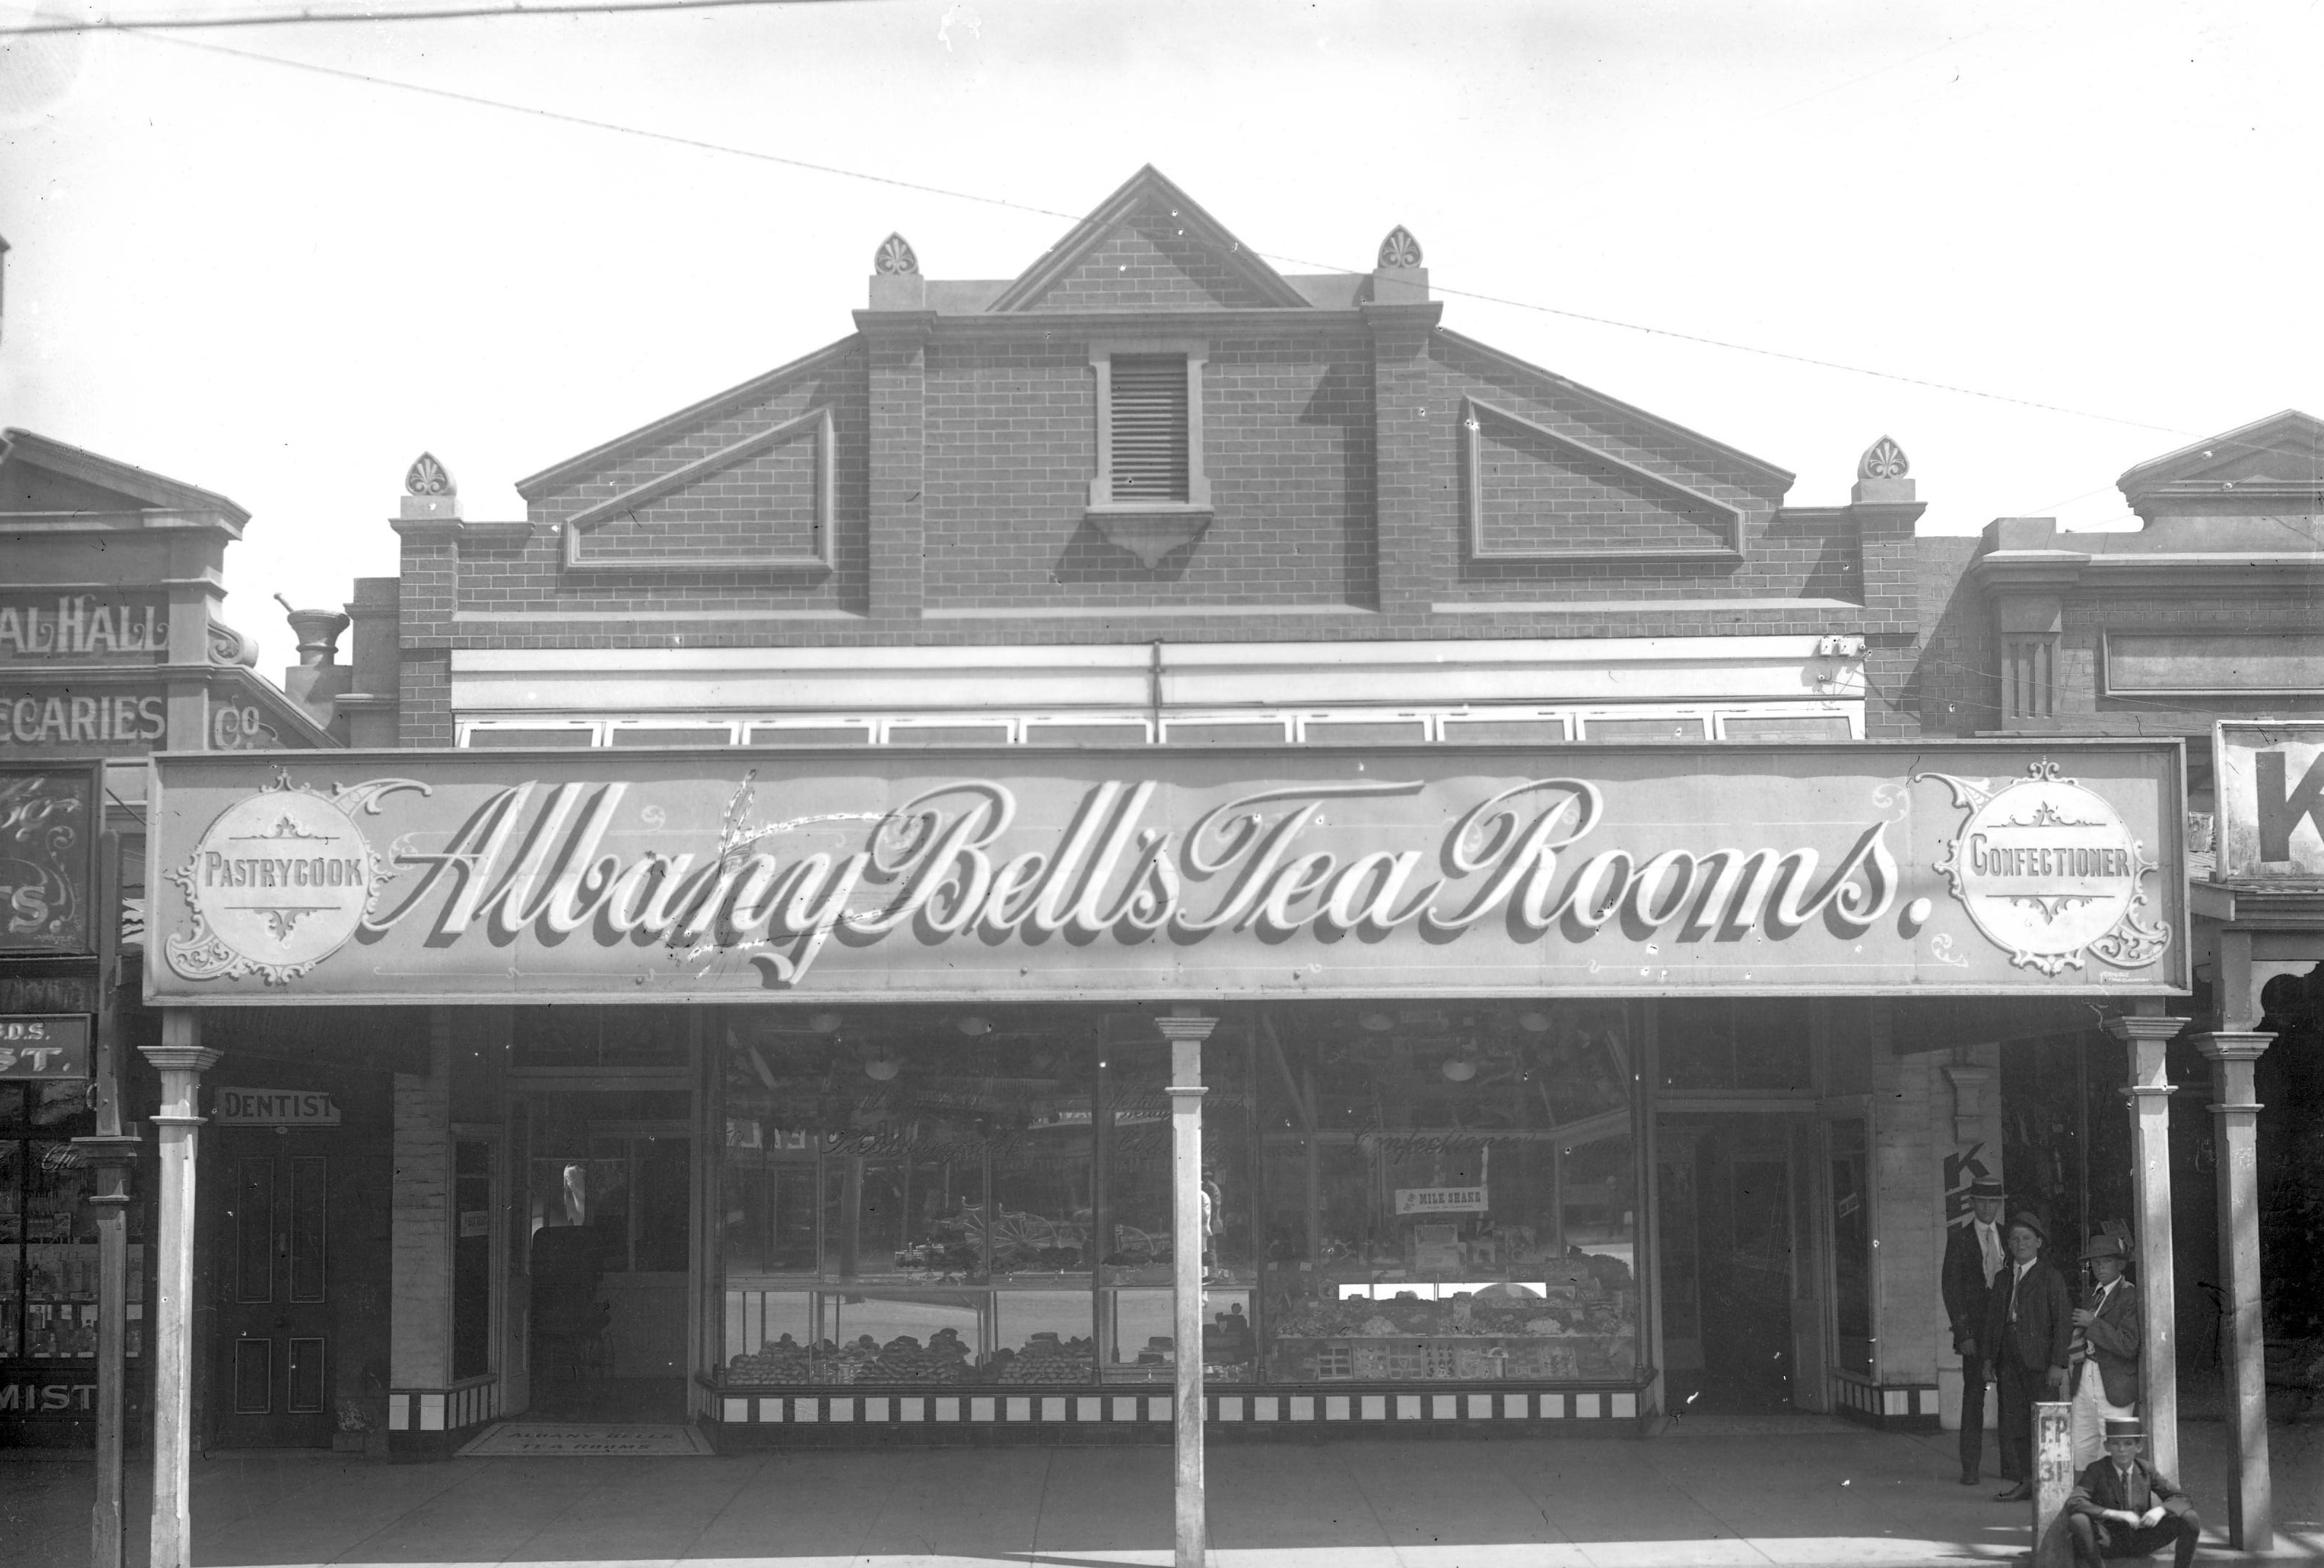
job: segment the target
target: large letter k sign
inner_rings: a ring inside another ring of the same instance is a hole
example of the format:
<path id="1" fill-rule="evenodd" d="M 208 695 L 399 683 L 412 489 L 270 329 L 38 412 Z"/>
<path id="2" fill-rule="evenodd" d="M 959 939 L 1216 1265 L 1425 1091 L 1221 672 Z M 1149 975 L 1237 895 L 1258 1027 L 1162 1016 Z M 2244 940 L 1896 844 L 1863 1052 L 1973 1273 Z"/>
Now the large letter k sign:
<path id="1" fill-rule="evenodd" d="M 2324 752 L 2319 752 L 2295 789 L 2286 791 L 2287 759 L 2284 751 L 2256 752 L 2254 757 L 2261 862 L 2288 862 L 2292 858 L 2290 839 L 2302 821 L 2314 817 L 2324 806 Z M 2319 833 L 2324 835 L 2324 818 L 2318 818 Z"/>

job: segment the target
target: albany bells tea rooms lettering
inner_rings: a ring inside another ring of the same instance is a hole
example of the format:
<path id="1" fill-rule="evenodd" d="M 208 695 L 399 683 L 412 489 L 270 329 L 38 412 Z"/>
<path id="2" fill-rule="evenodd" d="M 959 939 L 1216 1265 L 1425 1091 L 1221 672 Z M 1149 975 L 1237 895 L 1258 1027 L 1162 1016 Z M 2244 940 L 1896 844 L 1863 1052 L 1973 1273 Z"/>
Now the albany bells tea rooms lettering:
<path id="1" fill-rule="evenodd" d="M 446 997 L 657 999 L 897 992 L 922 997 L 1360 994 L 1392 988 L 1468 995 L 1683 991 L 2101 989 L 2118 972 L 2150 988 L 2179 985 L 2179 895 L 2157 865 L 2178 808 L 2176 751 L 2147 744 L 2079 753 L 2080 781 L 2022 747 L 1600 748 L 1551 756 L 1479 750 L 1407 756 L 1106 754 L 871 758 L 333 756 L 344 779 L 297 779 L 220 757 L 158 759 L 162 955 L 151 983 L 161 1000 L 393 997 L 420 980 Z M 1977 765 L 1977 774 L 1910 770 L 1937 755 Z"/>

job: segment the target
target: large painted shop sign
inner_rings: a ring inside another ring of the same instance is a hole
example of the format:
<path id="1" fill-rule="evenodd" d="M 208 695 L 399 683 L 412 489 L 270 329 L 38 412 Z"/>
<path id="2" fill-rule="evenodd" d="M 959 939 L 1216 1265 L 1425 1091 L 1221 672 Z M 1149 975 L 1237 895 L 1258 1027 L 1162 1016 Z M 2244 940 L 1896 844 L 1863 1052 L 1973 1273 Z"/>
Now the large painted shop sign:
<path id="1" fill-rule="evenodd" d="M 2222 722 L 2214 728 L 2214 753 L 2218 831 L 2218 877 L 2232 882 L 2263 885 L 2273 883 L 2324 884 L 2324 721 Z"/>
<path id="2" fill-rule="evenodd" d="M 2166 992 L 2186 985 L 2181 754 L 2176 742 L 1325 751 L 831 752 L 172 754 L 153 759 L 149 999 L 165 1004 L 439 1001 L 1105 998 L 1419 994 Z"/>

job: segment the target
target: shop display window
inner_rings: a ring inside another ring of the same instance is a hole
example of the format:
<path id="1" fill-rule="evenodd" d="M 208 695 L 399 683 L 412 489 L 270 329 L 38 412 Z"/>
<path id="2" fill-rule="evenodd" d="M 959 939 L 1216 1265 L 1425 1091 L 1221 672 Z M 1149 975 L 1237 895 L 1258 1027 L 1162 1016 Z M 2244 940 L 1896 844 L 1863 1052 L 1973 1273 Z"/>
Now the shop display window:
<path id="1" fill-rule="evenodd" d="M 88 1201 L 95 1175 L 69 1139 L 94 1130 L 82 1084 L 0 1084 L 0 1358 L 45 1361 L 94 1360 L 97 1350 L 99 1283 L 96 1209 Z M 130 1206 L 128 1353 L 142 1354 L 143 1281 L 142 1208 Z"/>
<path id="2" fill-rule="evenodd" d="M 1634 1252 L 1638 1204 L 1628 1009 L 1618 1001 L 1527 1008 L 1483 1004 L 1400 1009 L 1305 1009 L 1286 1014 L 1263 1047 L 1268 1235 L 1261 1330 L 1269 1381 L 1630 1379 L 1638 1368 L 1639 1286 Z"/>
<path id="3" fill-rule="evenodd" d="M 724 1143 L 717 1176 L 723 1377 L 729 1386 L 853 1383 L 1007 1386 L 1169 1383 L 1181 1360 L 1174 1320 L 1170 1056 L 1144 1019 L 1050 1007 L 1012 1021 L 910 1010 L 852 1017 L 788 1013 L 727 1027 L 719 1075 Z M 1383 1010 L 1316 1006 L 1252 1011 L 1222 1025 L 1204 1047 L 1204 1364 L 1207 1381 L 1310 1383 L 1346 1379 L 1630 1379 L 1638 1367 L 1637 1179 L 1629 1009 L 1617 1003 Z"/>
<path id="4" fill-rule="evenodd" d="M 1099 1261 L 1096 1351 L 1101 1379 L 1109 1382 L 1167 1382 L 1175 1377 L 1177 1353 L 1173 1297 L 1172 1130 L 1168 1056 L 1158 1049 L 1110 1052 L 1102 1072 L 1104 1251 Z M 1204 1331 L 1202 1350 L 1207 1381 L 1249 1381 L 1255 1376 L 1257 1357 L 1250 1295 L 1256 1279 L 1250 1045 L 1236 1034 L 1205 1042 L 1203 1063 Z"/>

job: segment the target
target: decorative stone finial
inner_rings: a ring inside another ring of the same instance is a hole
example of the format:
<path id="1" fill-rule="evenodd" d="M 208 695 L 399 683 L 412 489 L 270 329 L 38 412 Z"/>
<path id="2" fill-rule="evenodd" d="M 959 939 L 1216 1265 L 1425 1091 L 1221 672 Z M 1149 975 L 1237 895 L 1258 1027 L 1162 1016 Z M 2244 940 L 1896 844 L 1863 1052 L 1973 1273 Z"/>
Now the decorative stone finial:
<path id="1" fill-rule="evenodd" d="M 1392 229 L 1382 241 L 1379 250 L 1378 265 L 1380 270 L 1413 270 L 1423 266 L 1423 253 L 1417 241 L 1406 228 L 1400 225 Z"/>
<path id="2" fill-rule="evenodd" d="M 1910 461 L 1902 447 L 1891 438 L 1884 435 L 1863 453 L 1859 459 L 1858 475 L 1850 495 L 1853 504 L 1904 503 L 1915 501 L 1915 484 L 1910 475 Z"/>
<path id="3" fill-rule="evenodd" d="M 917 256 L 909 244 L 899 233 L 892 233 L 881 243 L 875 254 L 875 272 L 883 275 L 918 274 L 919 271 Z"/>
<path id="4" fill-rule="evenodd" d="M 409 466 L 405 477 L 406 494 L 400 498 L 399 521 L 451 523 L 459 521 L 461 510 L 455 480 L 449 471 L 432 453 L 424 452 Z"/>
<path id="5" fill-rule="evenodd" d="M 405 479 L 407 493 L 415 496 L 449 496 L 456 493 L 456 485 L 448 470 L 430 453 L 424 452 L 410 466 Z"/>
<path id="6" fill-rule="evenodd" d="M 1890 438 L 1885 435 L 1864 452 L 1860 459 L 1858 477 L 1862 479 L 1893 480 L 1904 478 L 1910 472 L 1909 460 L 1901 447 Z"/>

